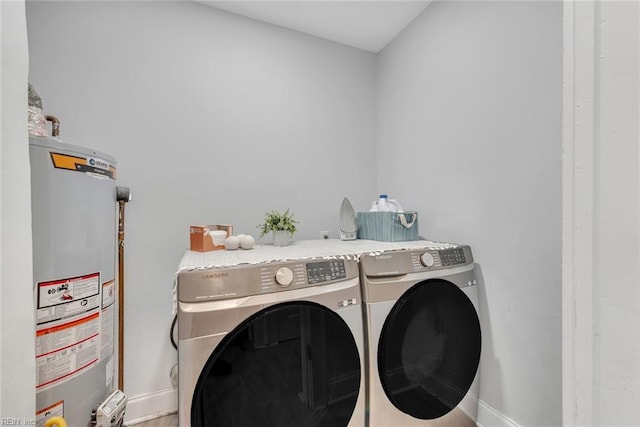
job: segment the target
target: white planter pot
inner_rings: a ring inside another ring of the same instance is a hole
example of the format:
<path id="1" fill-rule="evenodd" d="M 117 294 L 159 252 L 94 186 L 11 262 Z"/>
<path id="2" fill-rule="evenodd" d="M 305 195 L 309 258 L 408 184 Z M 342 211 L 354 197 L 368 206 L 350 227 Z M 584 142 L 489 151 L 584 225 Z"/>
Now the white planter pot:
<path id="1" fill-rule="evenodd" d="M 277 231 L 272 231 L 273 238 L 273 242 L 274 246 L 288 246 L 291 241 L 291 235 L 288 231 L 284 230 L 275 230 Z"/>

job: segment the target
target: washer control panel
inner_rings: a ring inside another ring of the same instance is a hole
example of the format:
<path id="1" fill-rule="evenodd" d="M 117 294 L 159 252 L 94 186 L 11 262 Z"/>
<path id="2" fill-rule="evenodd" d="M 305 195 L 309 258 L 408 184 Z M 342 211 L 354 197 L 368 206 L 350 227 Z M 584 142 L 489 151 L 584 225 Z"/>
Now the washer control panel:
<path id="1" fill-rule="evenodd" d="M 253 295 L 266 294 L 323 285 L 346 280 L 359 278 L 358 264 L 356 260 L 327 259 L 316 259 L 293 261 L 278 261 L 249 266 L 245 265 L 222 268 L 186 271 L 178 274 L 177 286 L 178 300 L 182 302 L 194 302 L 230 299 Z"/>
<path id="2" fill-rule="evenodd" d="M 346 278 L 345 264 L 343 260 L 330 260 L 332 261 L 327 261 L 307 263 L 306 266 L 307 279 L 309 284 L 317 284 L 334 280 L 338 280 Z"/>

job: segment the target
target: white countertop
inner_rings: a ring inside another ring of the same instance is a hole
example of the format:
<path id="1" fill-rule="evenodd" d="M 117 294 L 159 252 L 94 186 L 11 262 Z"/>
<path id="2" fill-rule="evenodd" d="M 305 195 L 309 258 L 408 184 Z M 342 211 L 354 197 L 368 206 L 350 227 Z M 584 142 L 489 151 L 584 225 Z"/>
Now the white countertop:
<path id="1" fill-rule="evenodd" d="M 270 244 L 264 245 L 256 245 L 253 249 L 247 250 L 240 249 L 234 250 L 220 250 L 205 252 L 186 251 L 179 265 L 177 273 L 188 270 L 217 268 L 235 266 L 243 264 L 256 264 L 276 261 L 295 260 L 319 258 L 359 259 L 360 255 L 370 253 L 378 253 L 391 250 L 429 249 L 445 249 L 454 248 L 459 245 L 449 243 L 435 242 L 423 240 L 400 242 L 385 242 L 366 240 L 343 241 L 336 239 L 319 239 L 317 240 L 309 240 L 293 241 L 290 245 L 283 247 L 276 247 Z"/>

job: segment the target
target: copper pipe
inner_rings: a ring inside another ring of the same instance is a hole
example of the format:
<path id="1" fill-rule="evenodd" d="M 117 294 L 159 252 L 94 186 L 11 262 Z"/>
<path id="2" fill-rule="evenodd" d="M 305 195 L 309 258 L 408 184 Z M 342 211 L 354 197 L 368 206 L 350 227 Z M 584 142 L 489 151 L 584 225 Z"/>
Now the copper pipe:
<path id="1" fill-rule="evenodd" d="M 59 135 L 60 123 L 59 119 L 54 116 L 48 115 L 44 117 L 47 119 L 45 120 L 52 122 L 52 137 L 53 137 L 57 138 Z"/>
<path id="2" fill-rule="evenodd" d="M 118 388 L 122 391 L 124 391 L 124 266 L 124 231 L 125 209 L 125 201 L 118 201 L 119 209 L 118 236 L 118 285 L 118 305 L 119 309 L 118 324 Z"/>
<path id="3" fill-rule="evenodd" d="M 124 231 L 125 225 L 125 206 L 127 202 L 131 200 L 131 193 L 129 188 L 117 186 L 116 189 L 116 199 L 118 203 L 118 210 L 119 214 L 118 223 L 118 388 L 124 392 L 124 320 L 124 303 L 125 299 L 124 284 L 124 243 L 125 235 Z"/>

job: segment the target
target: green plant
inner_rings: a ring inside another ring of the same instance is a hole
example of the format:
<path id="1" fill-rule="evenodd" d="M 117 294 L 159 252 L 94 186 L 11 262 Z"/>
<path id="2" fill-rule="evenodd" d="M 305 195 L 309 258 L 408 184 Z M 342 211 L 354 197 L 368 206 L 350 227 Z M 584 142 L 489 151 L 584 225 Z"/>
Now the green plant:
<path id="1" fill-rule="evenodd" d="M 292 236 L 297 231 L 296 224 L 299 222 L 294 219 L 294 214 L 288 209 L 283 213 L 276 211 L 265 212 L 264 223 L 258 225 L 260 232 L 260 238 L 272 231 L 284 230 L 289 232 Z"/>

